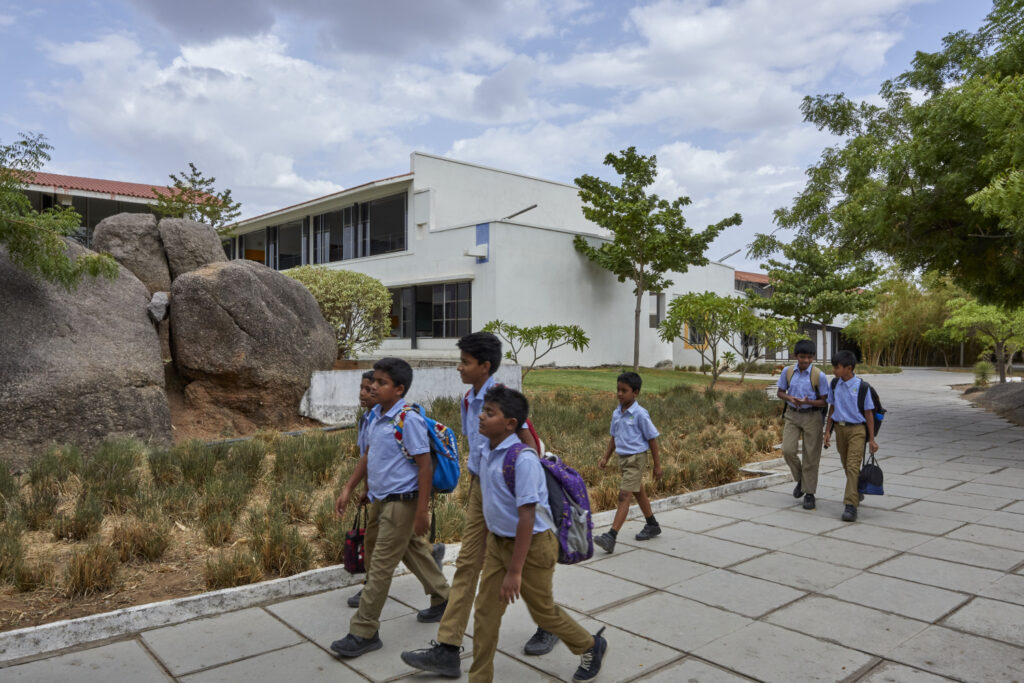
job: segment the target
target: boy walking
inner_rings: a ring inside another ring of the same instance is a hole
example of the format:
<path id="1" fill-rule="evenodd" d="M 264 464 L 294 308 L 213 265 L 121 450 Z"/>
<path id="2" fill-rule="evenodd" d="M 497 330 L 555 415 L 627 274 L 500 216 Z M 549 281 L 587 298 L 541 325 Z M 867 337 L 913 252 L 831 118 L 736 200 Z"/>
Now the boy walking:
<path id="1" fill-rule="evenodd" d="M 479 464 L 484 514 L 488 531 L 486 553 L 474 616 L 473 660 L 469 675 L 469 681 L 492 681 L 494 671 L 494 660 L 501 620 L 507 605 L 522 597 L 534 621 L 559 637 L 581 660 L 572 681 L 591 681 L 598 675 L 608 646 L 601 629 L 592 636 L 553 601 L 552 581 L 560 543 L 551 529 L 551 515 L 544 471 L 535 451 L 523 449 L 511 464 L 514 474 L 514 492 L 506 481 L 504 466 L 508 448 L 521 443 L 516 434 L 528 414 L 528 404 L 523 394 L 499 385 L 489 390 L 479 420 L 479 430 L 489 441 Z"/>
<path id="2" fill-rule="evenodd" d="M 611 530 L 594 538 L 594 543 L 609 553 L 613 552 L 618 533 L 628 516 L 631 498 L 635 498 L 645 518 L 645 524 L 642 530 L 635 536 L 636 540 L 647 540 L 661 533 L 661 529 L 653 514 L 649 499 L 643 487 L 643 474 L 647 464 L 647 450 L 651 454 L 654 478 L 660 479 L 662 471 L 657 440 L 659 433 L 653 424 L 648 413 L 637 401 L 642 385 L 642 378 L 636 372 L 624 372 L 617 377 L 617 396 L 620 407 L 613 412 L 610 430 L 611 437 L 605 453 L 598 465 L 600 469 L 605 469 L 613 452 L 617 453 L 621 477 L 618 505 Z"/>
<path id="3" fill-rule="evenodd" d="M 436 621 L 440 619 L 447 603 L 449 586 L 431 554 L 431 548 L 425 537 L 429 527 L 428 508 L 433 472 L 428 433 L 422 417 L 412 410 L 406 414 L 403 432 L 403 443 L 412 460 L 406 458 L 395 437 L 395 426 L 404 403 L 404 397 L 412 383 L 412 369 L 403 359 L 383 358 L 374 364 L 373 395 L 379 404 L 373 408 L 376 415 L 367 433 L 368 452 L 374 454 L 366 463 L 369 500 L 381 502 L 377 535 L 367 578 L 356 614 L 351 618 L 349 634 L 331 644 L 331 650 L 341 656 L 352 658 L 383 647 L 378 633 L 380 615 L 389 590 L 394 570 L 400 561 L 404 561 L 431 597 L 431 607 L 418 613 L 419 621 Z M 342 500 L 339 496 L 338 506 L 343 513 Z"/>
<path id="4" fill-rule="evenodd" d="M 814 509 L 816 505 L 815 497 L 822 446 L 824 419 L 822 411 L 827 405 L 828 384 L 823 372 L 812 365 L 816 352 L 815 344 L 809 340 L 800 340 L 795 344 L 794 353 L 798 362 L 782 372 L 777 383 L 777 396 L 787 403 L 784 413 L 782 452 L 796 483 L 793 493 L 794 499 L 803 496 L 803 508 L 809 510 Z M 798 456 L 797 451 L 801 438 L 803 442 L 803 460 Z"/>
<path id="5" fill-rule="evenodd" d="M 845 507 L 841 517 L 842 521 L 852 522 L 857 520 L 859 499 L 858 482 L 866 441 L 872 455 L 879 449 L 874 437 L 874 403 L 869 392 L 866 393 L 862 412 L 858 406 L 858 395 L 862 380 L 854 374 L 857 357 L 850 351 L 843 350 L 836 353 L 832 360 L 834 380 L 828 396 L 830 407 L 824 437 L 824 446 L 828 448 L 833 428 L 836 433 L 836 446 L 847 477 L 844 498 Z"/>
<path id="6" fill-rule="evenodd" d="M 480 433 L 480 417 L 486 394 L 495 384 L 494 375 L 501 363 L 501 342 L 495 335 L 485 332 L 475 332 L 461 338 L 457 343 L 460 353 L 459 373 L 463 382 L 471 387 L 461 405 L 462 431 L 470 445 L 467 464 L 470 474 L 469 500 L 466 508 L 461 550 L 456 561 L 456 570 L 452 581 L 449 603 L 439 626 L 436 643 L 431 648 L 403 652 L 401 656 L 405 663 L 419 669 L 454 678 L 461 677 L 460 650 L 471 612 L 484 557 L 484 547 L 487 537 L 480 483 L 480 463 L 489 440 Z M 545 655 L 554 648 L 559 638 L 539 627 L 523 648 L 528 655 Z M 519 427 L 516 432 L 520 439 L 532 447 L 536 446 L 527 429 Z"/>

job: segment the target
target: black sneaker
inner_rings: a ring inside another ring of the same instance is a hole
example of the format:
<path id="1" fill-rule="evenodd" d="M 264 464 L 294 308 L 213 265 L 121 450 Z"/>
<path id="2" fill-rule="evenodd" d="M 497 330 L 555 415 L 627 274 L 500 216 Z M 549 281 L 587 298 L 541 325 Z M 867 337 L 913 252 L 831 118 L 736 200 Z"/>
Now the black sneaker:
<path id="1" fill-rule="evenodd" d="M 856 506 L 850 505 L 846 505 L 843 514 L 842 512 L 841 520 L 845 522 L 851 522 L 856 521 L 858 512 Z"/>
<path id="2" fill-rule="evenodd" d="M 798 498 L 803 497 L 804 493 L 801 487 L 801 483 L 802 482 L 798 481 L 793 491 L 793 497 Z"/>
<path id="3" fill-rule="evenodd" d="M 815 509 L 816 505 L 815 498 L 814 494 L 807 493 L 809 494 L 805 494 L 803 503 L 802 507 L 807 510 Z"/>
<path id="4" fill-rule="evenodd" d="M 448 647 L 431 640 L 431 647 L 425 649 L 401 652 L 401 659 L 408 665 L 417 669 L 437 674 L 445 677 L 456 678 L 461 678 L 461 660 L 459 652 L 461 648 L 457 649 Z"/>
<path id="5" fill-rule="evenodd" d="M 358 608 L 360 604 L 362 590 L 361 588 L 358 592 L 351 596 L 347 600 L 347 605 L 352 608 Z"/>
<path id="6" fill-rule="evenodd" d="M 439 569 L 443 571 L 443 564 L 446 548 L 444 543 L 434 543 L 432 550 L 432 555 Z"/>
<path id="7" fill-rule="evenodd" d="M 653 537 L 659 535 L 661 532 L 661 528 L 659 524 L 645 524 L 642 530 L 635 537 L 636 540 L 641 541 L 648 540 Z"/>
<path id="8" fill-rule="evenodd" d="M 418 612 L 417 615 L 417 621 L 424 623 L 435 623 L 440 622 L 442 618 L 448 603 L 446 599 L 444 602 L 427 608 Z"/>
<path id="9" fill-rule="evenodd" d="M 550 653 L 559 641 L 559 639 L 556 635 L 538 627 L 537 631 L 527 642 L 524 647 L 524 653 L 528 655 L 538 656 Z"/>
<path id="10" fill-rule="evenodd" d="M 614 550 L 616 539 L 607 532 L 593 538 L 594 543 L 607 552 L 611 554 Z"/>
<path id="11" fill-rule="evenodd" d="M 357 657 L 368 652 L 376 650 L 381 648 L 383 644 L 377 632 L 370 638 L 363 638 L 350 633 L 340 640 L 335 641 L 330 645 L 330 649 L 339 656 L 350 658 Z"/>
<path id="12" fill-rule="evenodd" d="M 575 683 L 594 680 L 598 674 L 601 668 L 603 658 L 607 650 L 607 641 L 601 635 L 605 629 L 602 627 L 594 636 L 594 645 L 588 650 L 582 653 L 579 666 L 576 671 L 572 680 Z"/>

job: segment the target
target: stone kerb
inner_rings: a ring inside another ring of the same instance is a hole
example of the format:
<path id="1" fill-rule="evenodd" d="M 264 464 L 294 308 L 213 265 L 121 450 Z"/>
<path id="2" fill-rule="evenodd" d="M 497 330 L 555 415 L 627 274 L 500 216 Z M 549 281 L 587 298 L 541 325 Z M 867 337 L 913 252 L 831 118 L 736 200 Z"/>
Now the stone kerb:
<path id="1" fill-rule="evenodd" d="M 310 386 L 303 396 L 299 410 L 301 415 L 332 425 L 354 425 L 359 409 L 358 394 L 362 373 L 366 370 L 340 370 L 336 371 L 317 371 L 312 374 Z M 409 401 L 426 405 L 439 398 L 450 398 L 461 399 L 467 390 L 454 366 L 446 367 L 424 367 L 415 369 L 412 387 L 407 396 Z M 496 381 L 516 390 L 522 390 L 521 368 L 517 365 L 502 364 L 495 375 Z"/>

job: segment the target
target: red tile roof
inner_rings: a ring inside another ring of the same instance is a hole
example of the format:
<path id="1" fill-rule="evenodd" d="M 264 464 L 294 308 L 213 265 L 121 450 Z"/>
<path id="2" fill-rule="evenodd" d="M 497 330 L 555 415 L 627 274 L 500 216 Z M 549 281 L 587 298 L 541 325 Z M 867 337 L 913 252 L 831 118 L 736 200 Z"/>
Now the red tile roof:
<path id="1" fill-rule="evenodd" d="M 167 192 L 166 186 L 159 186 L 136 183 L 53 174 L 40 172 L 36 172 L 33 179 L 29 180 L 29 184 L 54 188 L 55 191 L 81 190 L 113 195 L 117 195 L 150 199 L 154 199 L 154 192 Z"/>
<path id="2" fill-rule="evenodd" d="M 735 271 L 735 281 L 747 282 L 765 285 L 770 284 L 770 279 L 767 274 L 741 271 Z"/>

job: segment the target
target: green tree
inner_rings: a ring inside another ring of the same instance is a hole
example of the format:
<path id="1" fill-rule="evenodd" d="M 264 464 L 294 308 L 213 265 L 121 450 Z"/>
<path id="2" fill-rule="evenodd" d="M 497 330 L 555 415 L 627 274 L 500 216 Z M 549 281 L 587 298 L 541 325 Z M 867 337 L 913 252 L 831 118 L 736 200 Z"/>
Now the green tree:
<path id="1" fill-rule="evenodd" d="M 380 346 L 392 327 L 390 314 L 392 302 L 391 293 L 379 280 L 358 272 L 306 265 L 282 272 L 301 283 L 312 293 L 325 319 L 334 328 L 340 358 L 351 358 L 360 353 L 372 352 Z"/>
<path id="2" fill-rule="evenodd" d="M 950 314 L 945 326 L 964 336 L 973 336 L 991 349 L 995 356 L 1001 384 L 1006 381 L 1007 364 L 1015 349 L 1024 344 L 1024 306 L 1012 310 L 998 305 L 984 305 L 974 300 L 962 298 L 951 300 L 947 305 Z"/>
<path id="3" fill-rule="evenodd" d="M 612 167 L 622 177 L 619 186 L 587 174 L 575 179 L 582 200 L 584 216 L 612 233 L 612 240 L 595 247 L 580 235 L 574 239 L 574 247 L 603 268 L 615 274 L 619 282 L 633 281 L 635 294 L 633 368 L 638 370 L 641 309 L 644 293 L 660 292 L 674 283 L 666 275 L 671 272 L 685 273 L 691 265 L 705 265 L 709 262 L 704 254 L 708 246 L 725 227 L 739 225 L 742 219 L 738 213 L 697 233 L 687 227 L 681 209 L 691 203 L 690 197 L 680 197 L 670 202 L 646 190 L 655 181 L 657 168 L 656 155 L 645 156 L 638 154 L 635 147 L 630 147 L 619 154 L 608 153 L 603 163 Z"/>
<path id="4" fill-rule="evenodd" d="M 154 191 L 157 198 L 157 205 L 153 208 L 160 216 L 189 219 L 209 224 L 223 234 L 227 234 L 223 229 L 240 215 L 240 203 L 233 201 L 230 188 L 217 192 L 215 188 L 216 177 L 206 178 L 197 168 L 194 163 L 189 162 L 189 171 L 180 175 L 172 173 L 169 177 L 173 184 L 161 191 Z"/>
<path id="5" fill-rule="evenodd" d="M 523 378 L 535 367 L 538 361 L 553 350 L 567 345 L 578 351 L 582 351 L 589 346 L 590 341 L 582 328 L 576 325 L 562 325 L 552 324 L 521 327 L 499 320 L 492 320 L 483 327 L 483 331 L 490 332 L 498 336 L 505 341 L 507 348 L 505 355 L 510 361 L 523 366 Z M 523 365 L 521 356 L 528 347 L 532 352 L 532 358 L 528 366 Z"/>
<path id="6" fill-rule="evenodd" d="M 744 302 L 736 297 L 723 297 L 711 292 L 706 291 L 702 293 L 692 293 L 677 297 L 670 302 L 666 317 L 659 327 L 659 336 L 667 342 L 694 337 L 702 343 L 694 344 L 701 356 L 703 365 L 710 365 L 711 382 L 708 388 L 712 390 L 723 369 L 718 362 L 722 344 L 728 344 L 739 328 L 739 320 Z"/>
<path id="7" fill-rule="evenodd" d="M 915 54 L 910 70 L 880 86 L 881 104 L 855 103 L 841 94 L 806 97 L 801 107 L 805 120 L 845 140 L 823 151 L 820 161 L 808 170 L 808 182 L 791 207 L 776 211 L 776 223 L 859 253 L 886 254 L 906 271 L 922 270 L 949 274 L 955 282 L 985 302 L 1015 307 L 1024 301 L 1024 184 L 1024 130 L 1021 113 L 1024 102 L 1024 1 L 996 0 L 983 26 L 974 34 L 964 31 L 947 35 L 939 52 Z"/>
<path id="8" fill-rule="evenodd" d="M 725 338 L 725 342 L 735 351 L 742 360 L 740 384 L 744 381 L 748 365 L 764 355 L 767 349 L 776 348 L 789 348 L 800 336 L 796 330 L 797 326 L 795 321 L 790 319 L 760 316 L 751 306 L 748 301 L 738 300 L 739 304 L 737 311 L 734 334 Z"/>
<path id="9" fill-rule="evenodd" d="M 828 361 L 827 328 L 839 315 L 856 313 L 871 306 L 871 298 L 863 290 L 871 284 L 877 276 L 878 266 L 868 259 L 853 257 L 848 249 L 818 244 L 811 240 L 799 237 L 787 244 L 772 235 L 758 234 L 751 246 L 750 255 L 763 258 L 779 252 L 785 260 L 769 258 L 764 266 L 770 278 L 773 289 L 770 297 L 748 294 L 752 306 L 772 311 L 777 317 L 792 318 L 801 327 L 815 321 L 821 326 L 823 340 L 821 357 Z"/>
<path id="10" fill-rule="evenodd" d="M 60 285 L 69 290 L 75 289 L 84 276 L 94 277 L 103 276 L 112 280 L 118 276 L 118 265 L 108 254 L 88 254 L 71 258 L 64 238 L 75 233 L 81 225 L 81 216 L 71 208 L 55 208 L 40 212 L 35 211 L 23 189 L 50 158 L 49 152 L 53 149 L 42 134 L 22 133 L 16 142 L 4 144 L 0 140 L 0 245 L 6 247 L 9 258 L 18 267 L 37 277 Z"/>

